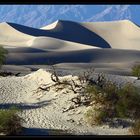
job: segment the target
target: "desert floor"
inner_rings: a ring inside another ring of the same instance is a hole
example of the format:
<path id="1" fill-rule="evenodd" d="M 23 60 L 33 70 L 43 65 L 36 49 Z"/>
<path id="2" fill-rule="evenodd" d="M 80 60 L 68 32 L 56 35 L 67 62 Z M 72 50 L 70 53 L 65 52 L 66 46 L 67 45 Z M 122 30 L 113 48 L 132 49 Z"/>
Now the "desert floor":
<path id="1" fill-rule="evenodd" d="M 20 77 L 11 76 L 5 77 L 1 77 L 0 83 L 1 93 L 0 108 L 8 108 L 14 105 L 19 106 L 23 110 L 20 114 L 25 120 L 23 125 L 25 128 L 23 135 L 62 135 L 67 133 L 79 135 L 130 135 L 128 130 L 130 127 L 129 123 L 125 122 L 125 121 L 120 124 L 116 122 L 112 125 L 96 126 L 92 126 L 88 125 L 84 117 L 85 112 L 90 108 L 83 105 L 78 107 L 76 107 L 74 103 L 70 101 L 72 98 L 78 96 L 70 91 L 66 91 L 65 89 L 56 93 L 54 89 L 52 89 L 49 91 L 42 91 L 36 92 L 38 87 L 44 84 L 48 84 L 52 83 L 51 78 L 50 67 L 44 66 L 40 69 L 38 69 L 39 66 L 24 66 L 12 66 L 3 66 L 2 69 L 7 70 L 11 68 L 15 73 L 20 71 L 21 73 Z M 81 73 L 86 69 L 77 67 L 72 71 L 72 66 L 75 67 L 72 64 L 70 65 L 57 66 L 56 69 L 61 77 L 62 78 L 75 78 L 77 74 Z M 121 84 L 128 82 L 134 82 L 139 87 L 140 83 L 135 77 L 130 76 L 128 71 L 128 76 L 124 75 L 118 76 L 120 75 L 105 74 L 111 80 Z M 94 78 L 98 77 L 96 73 L 93 77 Z"/>

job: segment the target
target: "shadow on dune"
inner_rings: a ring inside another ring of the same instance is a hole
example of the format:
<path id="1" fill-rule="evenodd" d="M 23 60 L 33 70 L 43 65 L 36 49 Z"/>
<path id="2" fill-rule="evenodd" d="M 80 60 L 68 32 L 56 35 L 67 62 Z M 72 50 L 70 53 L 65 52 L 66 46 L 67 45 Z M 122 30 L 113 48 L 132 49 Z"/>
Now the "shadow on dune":
<path id="1" fill-rule="evenodd" d="M 45 30 L 39 29 L 28 27 L 21 25 L 13 23 L 7 23 L 11 26 L 17 30 L 23 33 L 28 34 L 34 36 L 42 36 L 53 37 L 59 39 L 75 42 L 90 45 L 97 46 L 103 48 L 111 48 L 110 46 L 105 40 L 95 33 L 91 31 L 79 24 L 75 22 L 69 21 L 58 21 L 58 22 L 55 28 L 50 30 Z"/>
<path id="2" fill-rule="evenodd" d="M 17 107 L 23 110 L 36 109 L 42 107 L 44 107 L 50 104 L 51 100 L 46 100 L 48 101 L 44 101 L 36 103 L 29 104 L 21 103 L 6 103 L 0 104 L 0 109 L 8 109 L 12 107 L 12 106 Z"/>
<path id="3" fill-rule="evenodd" d="M 46 52 L 46 51 L 41 49 L 33 48 L 29 47 L 31 48 L 27 47 L 29 48 L 25 47 L 18 47 L 14 48 L 6 48 L 8 51 L 8 53 L 39 53 Z"/>
<path id="4" fill-rule="evenodd" d="M 64 52 L 53 52 L 49 51 L 45 53 L 19 53 L 21 54 L 15 53 L 9 53 L 7 56 L 6 60 L 6 64 L 25 65 L 41 65 L 50 64 L 51 61 L 51 64 L 66 63 L 109 63 L 126 62 L 130 62 L 139 61 L 140 59 L 140 51 L 125 50 L 111 49 L 85 49 L 87 50 L 83 50 Z"/>

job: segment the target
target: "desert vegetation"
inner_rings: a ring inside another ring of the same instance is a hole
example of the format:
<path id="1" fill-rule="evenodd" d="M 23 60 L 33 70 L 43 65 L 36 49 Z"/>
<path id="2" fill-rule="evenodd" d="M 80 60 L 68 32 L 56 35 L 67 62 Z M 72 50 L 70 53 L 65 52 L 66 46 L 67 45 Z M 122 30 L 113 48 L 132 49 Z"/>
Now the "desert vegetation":
<path id="1" fill-rule="evenodd" d="M 115 83 L 106 79 L 105 75 L 102 73 L 98 74 L 96 79 L 93 79 L 94 69 L 92 68 L 85 72 L 81 75 L 79 75 L 77 79 L 73 80 L 74 79 L 60 79 L 54 67 L 53 66 L 53 71 L 51 77 L 51 78 L 54 83 L 54 84 L 48 86 L 47 84 L 45 88 L 39 87 L 39 89 L 44 90 L 49 90 L 51 86 L 52 87 L 55 87 L 56 91 L 63 90 L 65 87 L 74 93 L 78 95 L 70 100 L 79 106 L 82 105 L 90 106 L 91 107 L 85 114 L 85 120 L 91 125 L 100 125 L 113 121 L 114 118 L 126 119 L 130 119 L 134 121 L 134 122 L 138 122 L 140 115 L 139 109 L 140 107 L 140 98 L 139 89 L 132 84 L 134 83 L 127 83 L 123 85 L 118 85 Z M 138 123 L 134 123 L 131 130 L 132 134 L 136 134 L 139 132 L 138 127 L 139 127 Z"/>
<path id="2" fill-rule="evenodd" d="M 19 109 L 15 107 L 11 107 L 10 109 L 3 110 L 2 108 L 0 111 L 0 133 L 3 133 L 5 135 L 17 135 L 21 133 L 22 131 L 22 125 L 23 119 L 20 117 L 19 117 L 17 113 L 20 111 Z"/>
<path id="3" fill-rule="evenodd" d="M 4 47 L 0 45 L 0 69 L 1 67 L 5 62 L 6 58 L 6 54 L 8 54 L 8 51 L 7 50 L 3 48 Z M 0 76 L 6 77 L 7 76 L 18 76 L 20 73 L 13 74 L 15 73 L 5 71 L 1 71 L 0 74 Z"/>
<path id="4" fill-rule="evenodd" d="M 121 88 L 116 86 L 115 84 L 108 82 L 110 83 L 104 83 L 106 84 L 102 88 L 95 86 L 88 86 L 87 88 L 87 92 L 90 97 L 92 102 L 95 102 L 93 103 L 97 105 L 96 106 L 92 106 L 92 108 L 87 112 L 86 117 L 87 118 L 89 122 L 96 122 L 96 124 L 99 124 L 104 123 L 108 120 L 110 120 L 114 118 L 128 118 L 136 120 L 140 117 L 139 109 L 140 105 L 139 100 L 140 102 L 140 95 L 138 89 L 130 83 L 128 83 L 122 87 Z M 96 114 L 96 117 L 94 117 L 94 114 Z M 92 114 L 89 112 L 93 112 Z M 98 111 L 98 116 L 97 114 Z M 90 119 L 92 120 L 89 120 Z M 97 121 L 98 120 L 100 121 Z M 91 124 L 92 126 L 92 123 Z"/>
<path id="5" fill-rule="evenodd" d="M 86 95 L 87 93 L 90 98 L 90 101 L 93 102 L 91 109 L 89 109 L 85 115 L 85 117 L 87 121 L 90 125 L 101 125 L 110 121 L 113 121 L 114 118 L 129 119 L 133 120 L 134 122 L 131 129 L 130 130 L 131 134 L 138 135 L 140 135 L 140 122 L 139 120 L 140 114 L 139 110 L 140 106 L 140 98 L 139 89 L 136 87 L 131 83 L 126 83 L 125 85 L 121 86 L 116 85 L 116 84 L 109 81 L 104 80 L 102 86 L 98 85 L 87 85 L 85 92 Z"/>
<path id="6" fill-rule="evenodd" d="M 16 73 L 9 72 L 5 71 L 1 71 L 3 72 L 0 72 L 0 76 L 4 77 L 11 76 L 19 76 L 20 72 Z"/>
<path id="7" fill-rule="evenodd" d="M 140 80 L 140 64 L 136 64 L 138 65 L 134 65 L 132 68 L 132 75 L 137 77 L 137 80 Z"/>
<path id="8" fill-rule="evenodd" d="M 19 109 L 15 107 L 11 107 L 10 109 L 5 109 L 7 110 L 1 109 L 0 110 L 0 133 L 6 135 L 15 135 L 19 134 L 22 130 L 22 123 L 23 119 L 18 116 L 17 114 L 20 110 Z M 8 53 L 1 45 L 0 48 L 0 68 L 5 61 L 6 55 Z M 7 75 L 7 73 L 5 72 L 1 72 L 0 75 L 3 76 Z"/>

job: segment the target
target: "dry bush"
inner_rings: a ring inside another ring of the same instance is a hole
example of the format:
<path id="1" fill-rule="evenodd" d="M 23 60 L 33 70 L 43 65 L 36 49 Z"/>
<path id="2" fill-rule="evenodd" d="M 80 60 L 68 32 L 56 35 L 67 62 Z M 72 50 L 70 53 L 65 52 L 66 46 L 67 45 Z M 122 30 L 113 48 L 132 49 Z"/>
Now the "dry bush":
<path id="1" fill-rule="evenodd" d="M 51 85 L 43 85 L 43 87 L 39 87 L 37 90 L 38 93 L 40 90 L 44 90 L 49 91 L 51 87 L 55 88 L 56 92 L 60 91 L 61 90 L 66 89 L 66 88 L 74 93 L 82 93 L 82 90 L 83 92 L 85 88 L 85 84 L 92 82 L 91 78 L 91 74 L 93 74 L 94 70 L 95 69 L 91 69 L 91 68 L 85 72 L 84 71 L 83 75 L 78 76 L 78 79 L 76 81 L 72 79 L 60 79 L 57 72 L 56 71 L 55 67 L 53 65 L 51 66 L 52 68 L 51 80 L 55 83 Z"/>
<path id="2" fill-rule="evenodd" d="M 78 76 L 78 79 L 82 87 L 82 84 L 86 83 L 90 84 L 92 81 L 92 77 L 95 73 L 95 69 L 92 67 L 91 67 Z"/>

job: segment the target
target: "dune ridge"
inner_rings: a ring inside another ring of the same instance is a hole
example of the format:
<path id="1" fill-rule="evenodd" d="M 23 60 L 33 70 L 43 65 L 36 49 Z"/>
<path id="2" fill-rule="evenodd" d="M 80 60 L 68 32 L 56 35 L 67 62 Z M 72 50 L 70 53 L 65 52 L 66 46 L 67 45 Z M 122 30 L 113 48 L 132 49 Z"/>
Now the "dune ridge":
<path id="1" fill-rule="evenodd" d="M 8 23 L 8 25 L 9 25 L 16 30 L 22 33 L 27 34 L 34 37 L 42 37 L 46 36 L 47 37 L 51 37 L 67 41 L 69 41 L 83 44 L 95 46 L 105 48 L 110 48 L 109 44 L 102 38 L 95 33 L 91 31 L 86 28 L 85 28 L 78 23 L 70 21 L 60 21 L 60 19 L 57 23 L 57 25 L 54 29 L 48 30 L 37 29 L 21 25 L 13 23 Z"/>
<path id="2" fill-rule="evenodd" d="M 0 44 L 2 45 L 13 46 L 20 47 L 18 46 L 30 47 L 29 43 L 30 41 L 30 44 L 34 44 L 36 47 L 36 43 L 33 42 L 37 40 L 40 42 L 39 40 L 45 40 L 45 36 L 47 41 L 43 44 L 46 44 L 46 48 L 48 46 L 46 42 L 48 42 L 52 38 L 63 41 L 69 41 L 72 43 L 77 43 L 91 46 L 95 46 L 101 48 L 110 48 L 121 49 L 140 50 L 139 43 L 140 45 L 140 29 L 137 25 L 132 22 L 128 20 L 115 21 L 109 22 L 82 22 L 84 23 L 69 21 L 59 20 L 55 22 L 40 29 L 33 28 L 13 23 L 6 22 L 0 23 Z M 43 43 L 39 45 L 38 46 L 39 48 Z M 55 44 L 50 45 L 51 46 Z"/>

